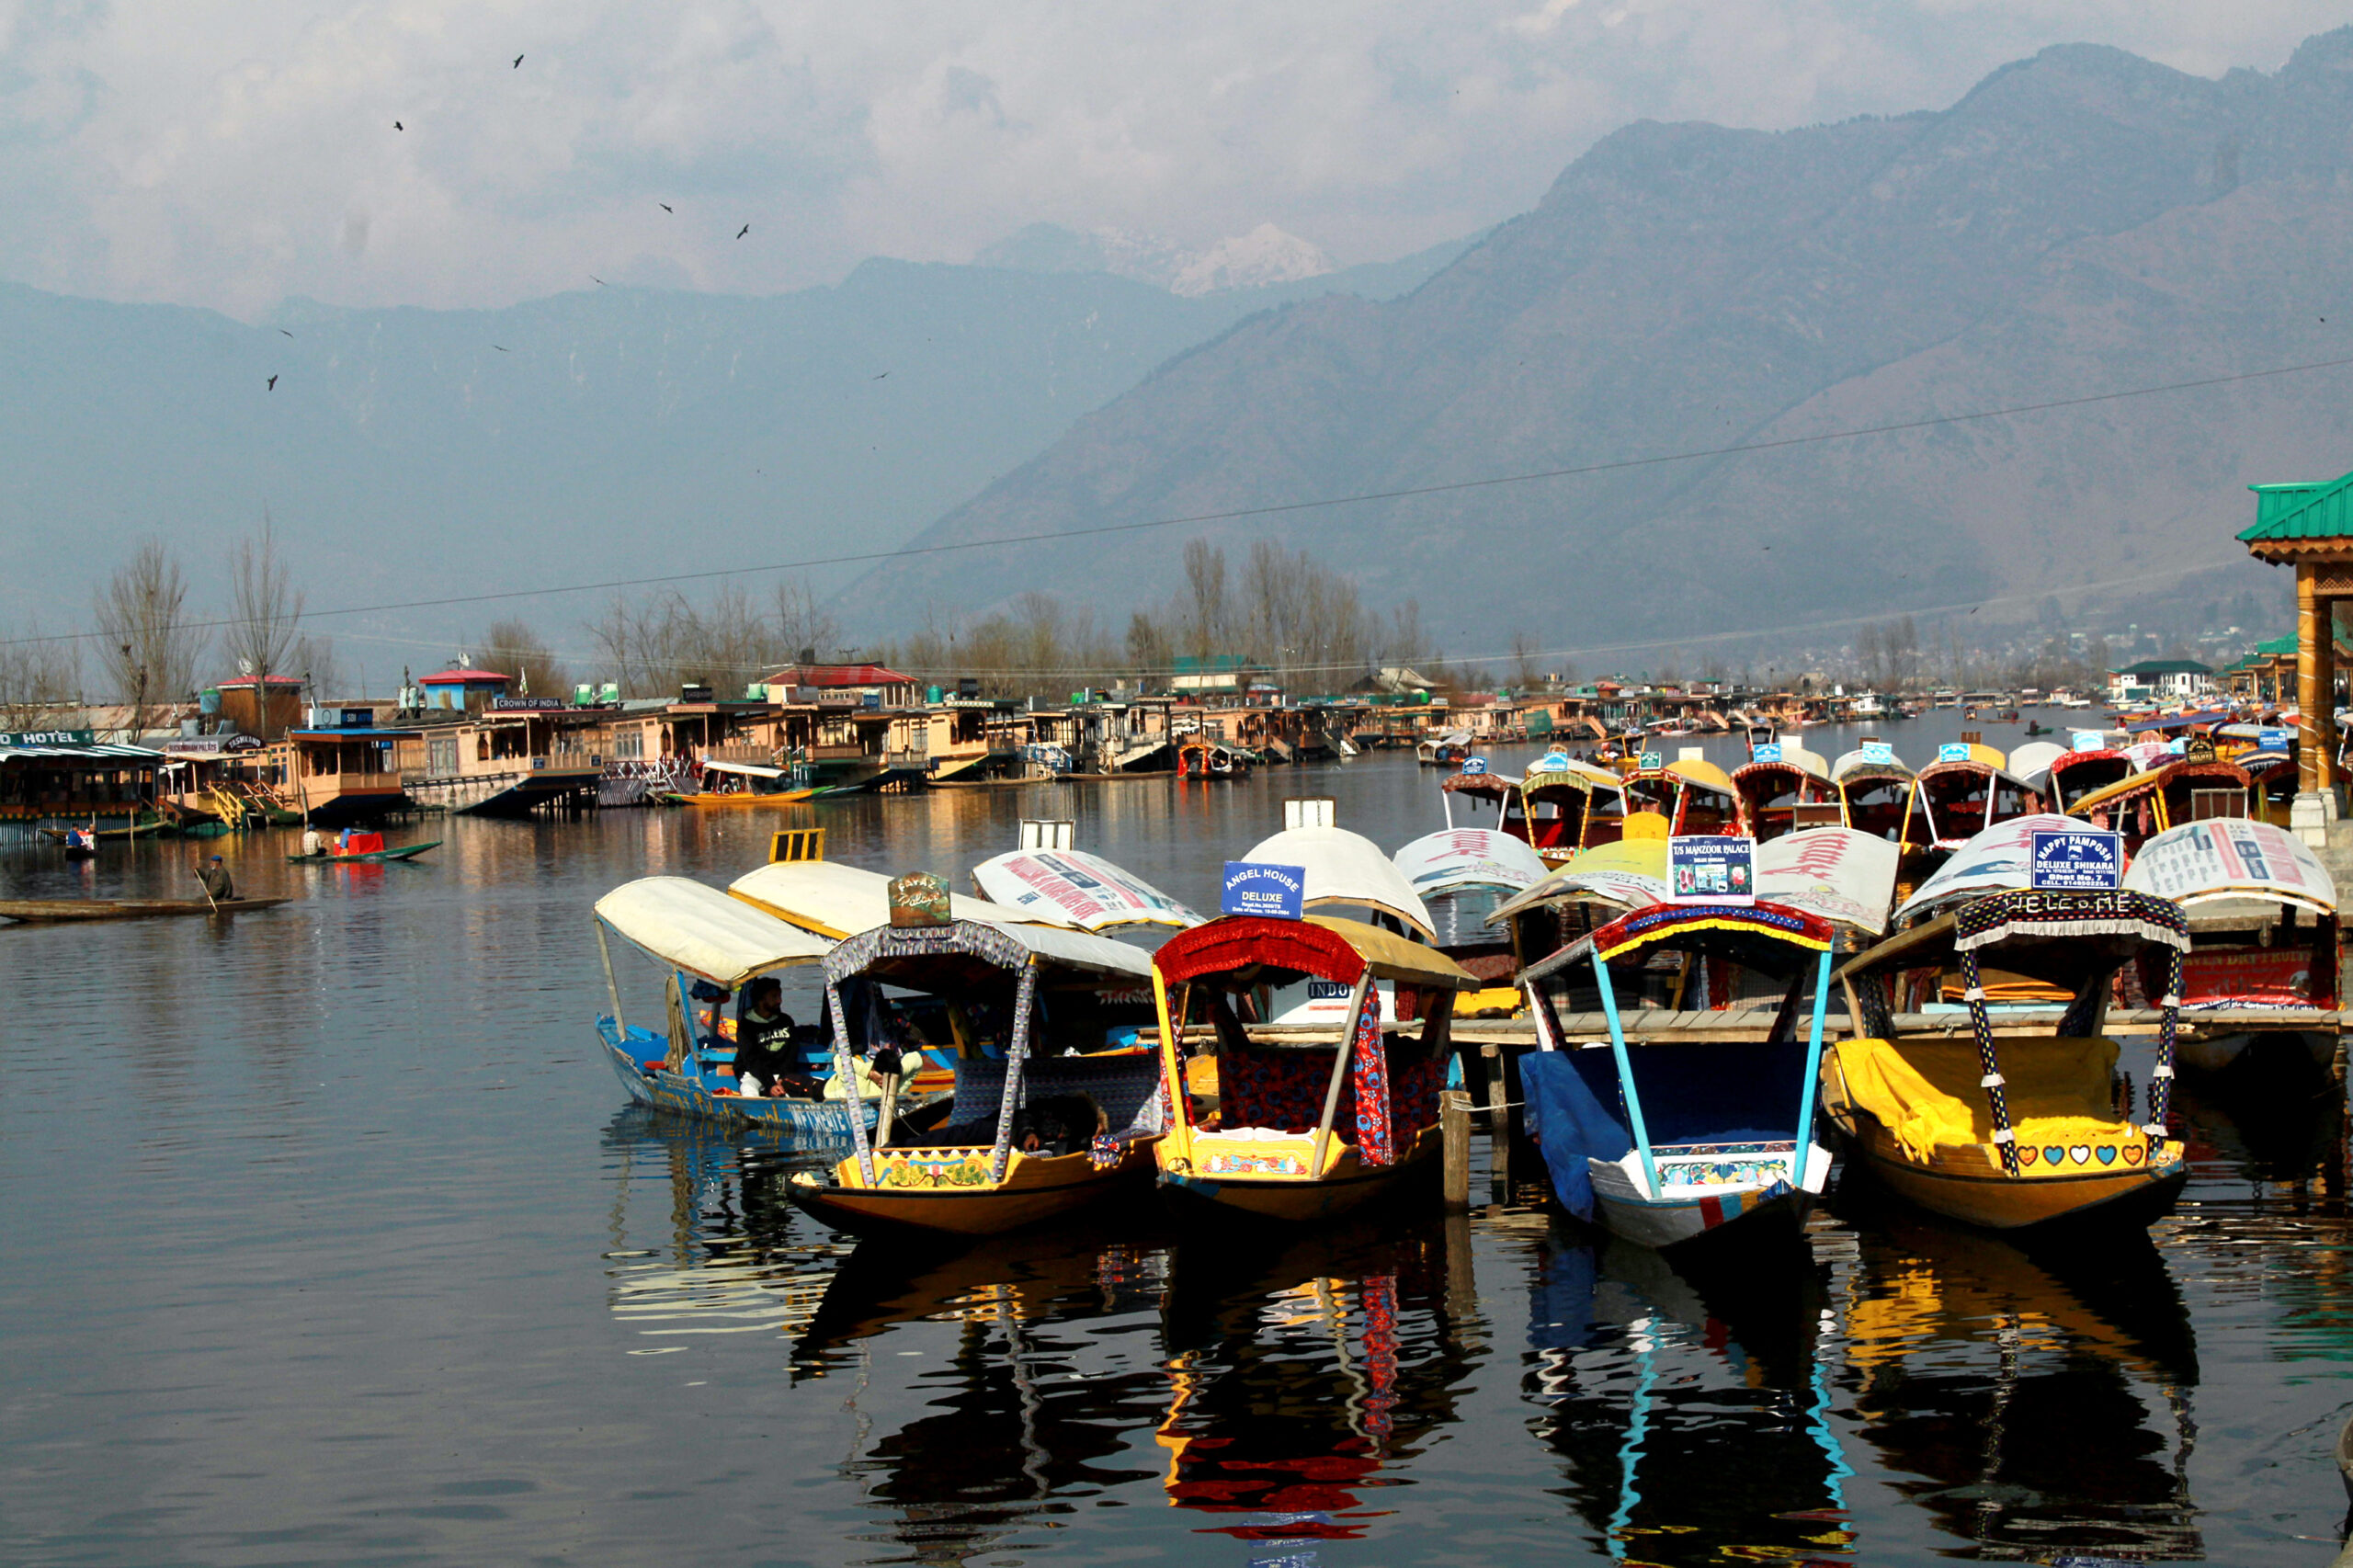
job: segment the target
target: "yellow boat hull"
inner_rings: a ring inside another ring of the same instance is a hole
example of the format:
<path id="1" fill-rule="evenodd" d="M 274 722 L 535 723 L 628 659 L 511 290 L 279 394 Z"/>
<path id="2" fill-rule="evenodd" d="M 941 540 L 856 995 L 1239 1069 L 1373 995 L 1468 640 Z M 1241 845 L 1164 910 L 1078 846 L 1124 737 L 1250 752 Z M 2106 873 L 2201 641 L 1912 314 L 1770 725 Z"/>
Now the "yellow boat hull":
<path id="1" fill-rule="evenodd" d="M 1043 1157 L 1014 1152 L 1000 1180 L 987 1180 L 989 1148 L 887 1148 L 875 1153 L 876 1181 L 869 1186 L 856 1155 L 839 1162 L 828 1181 L 800 1173 L 786 1188 L 792 1201 L 823 1222 L 857 1233 L 898 1231 L 969 1237 L 998 1234 L 1055 1220 L 1127 1192 L 1141 1197 L 1154 1167 L 1153 1138 L 1124 1145 L 1117 1163 L 1098 1167 L 1087 1152 Z"/>
<path id="2" fill-rule="evenodd" d="M 1385 1166 L 1366 1166 L 1354 1145 L 1342 1145 L 1323 1174 L 1237 1174 L 1200 1172 L 1166 1140 L 1158 1150 L 1160 1190 L 1174 1205 L 1276 1223 L 1302 1224 L 1330 1221 L 1430 1181 L 1435 1176 L 1439 1140 L 1437 1127 L 1417 1132 L 1395 1163 Z"/>
<path id="3" fill-rule="evenodd" d="M 817 792 L 813 788 L 774 792 L 706 793 L 679 793 L 668 797 L 675 802 L 685 805 L 717 808 L 750 808 L 788 805 L 804 802 Z"/>
<path id="4" fill-rule="evenodd" d="M 2152 1159 L 2142 1148 L 2110 1144 L 2116 1157 L 2104 1165 L 2098 1157 L 2102 1146 L 2087 1143 L 2063 1148 L 2055 1164 L 2036 1150 L 2036 1159 L 2014 1176 L 2004 1173 L 1997 1148 L 1989 1143 L 1938 1145 L 1926 1161 L 1911 1158 L 1877 1119 L 1863 1112 L 1833 1110 L 1830 1117 L 1844 1136 L 1849 1157 L 1860 1160 L 1874 1179 L 1901 1198 L 1931 1212 L 1992 1231 L 2017 1231 L 2064 1221 L 2135 1229 L 2168 1213 L 2188 1178 L 2188 1167 L 2178 1142 L 2171 1142 Z"/>

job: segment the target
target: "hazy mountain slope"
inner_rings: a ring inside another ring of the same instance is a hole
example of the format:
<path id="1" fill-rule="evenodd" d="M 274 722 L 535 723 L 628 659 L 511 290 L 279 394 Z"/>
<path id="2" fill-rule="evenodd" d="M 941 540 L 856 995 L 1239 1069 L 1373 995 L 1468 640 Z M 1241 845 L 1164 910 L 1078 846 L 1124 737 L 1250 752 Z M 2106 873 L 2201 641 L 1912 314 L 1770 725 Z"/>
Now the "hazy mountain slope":
<path id="1" fill-rule="evenodd" d="M 1683 451 L 2353 355 L 2353 28 L 2311 41 L 2282 72 L 2202 81 L 2106 48 L 2061 47 L 1996 73 L 1949 110 L 1770 134 L 1646 122 L 1607 138 L 1568 168 L 1532 213 L 1501 228 L 1411 295 L 1387 302 L 1327 298 L 1253 320 L 1169 364 L 925 535 L 944 541 L 1274 504 Z M 1727 459 L 1057 545 L 913 559 L 871 574 L 850 602 L 983 605 L 1027 586 L 1143 601 L 1162 595 L 1185 537 L 1276 537 L 1349 564 L 1376 599 L 1415 593 L 1461 648 L 1517 621 L 1558 644 L 1777 624 L 2047 590 L 2234 556 L 2247 479 L 2336 473 L 2353 461 L 2341 409 L 2353 376 L 2336 373 Z"/>
<path id="2" fill-rule="evenodd" d="M 1169 356 L 1268 304 L 1313 290 L 1407 287 L 1442 262 L 1435 254 L 1423 266 L 1181 299 L 1162 289 L 1108 276 L 870 261 L 837 286 L 761 299 L 597 289 L 487 312 L 348 311 L 293 303 L 259 327 L 195 309 L 108 304 L 0 284 L 0 532 L 11 558 L 0 621 L 70 622 L 132 538 L 160 528 L 180 540 L 204 601 L 217 602 L 225 543 L 272 512 L 318 607 L 784 561 L 892 545 L 1031 454 Z M 449 636 L 499 611 L 410 612 L 337 627 L 377 635 L 418 630 Z M 563 645 L 592 602 L 573 597 L 526 608 Z"/>

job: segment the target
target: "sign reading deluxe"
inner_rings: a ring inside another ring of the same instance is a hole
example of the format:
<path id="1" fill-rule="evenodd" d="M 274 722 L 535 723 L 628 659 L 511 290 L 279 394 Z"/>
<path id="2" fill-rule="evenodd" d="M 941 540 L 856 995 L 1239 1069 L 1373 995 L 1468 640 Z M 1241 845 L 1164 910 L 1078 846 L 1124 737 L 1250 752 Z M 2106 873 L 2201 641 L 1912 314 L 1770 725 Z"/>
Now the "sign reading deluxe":
<path id="1" fill-rule="evenodd" d="M 1305 871 L 1302 867 L 1251 862 L 1225 862 L 1222 884 L 1222 913 L 1230 915 L 1249 915 L 1297 921 L 1302 917 Z"/>

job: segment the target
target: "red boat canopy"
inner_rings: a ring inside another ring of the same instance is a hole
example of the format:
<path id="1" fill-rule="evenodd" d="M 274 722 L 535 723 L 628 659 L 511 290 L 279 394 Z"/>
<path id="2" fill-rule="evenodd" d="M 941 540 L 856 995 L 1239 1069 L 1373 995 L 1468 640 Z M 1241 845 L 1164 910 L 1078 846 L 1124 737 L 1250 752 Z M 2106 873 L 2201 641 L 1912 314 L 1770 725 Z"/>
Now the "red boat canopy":
<path id="1" fill-rule="evenodd" d="M 1155 951 L 1153 963 L 1165 983 L 1173 984 L 1216 975 L 1235 990 L 1258 983 L 1286 983 L 1288 976 L 1304 976 L 1351 985 L 1370 969 L 1375 977 L 1443 990 L 1475 989 L 1481 983 L 1445 955 L 1381 929 L 1357 922 L 1313 915 L 1299 921 L 1230 915 L 1177 934 Z"/>

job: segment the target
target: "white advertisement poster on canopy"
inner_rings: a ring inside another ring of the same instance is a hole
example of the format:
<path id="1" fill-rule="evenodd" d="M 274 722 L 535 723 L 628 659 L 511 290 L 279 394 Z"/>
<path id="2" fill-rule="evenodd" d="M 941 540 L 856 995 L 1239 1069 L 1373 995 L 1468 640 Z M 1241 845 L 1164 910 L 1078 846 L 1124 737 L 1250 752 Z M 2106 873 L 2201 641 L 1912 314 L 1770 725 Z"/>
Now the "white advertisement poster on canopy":
<path id="1" fill-rule="evenodd" d="M 1143 924 L 1186 927 L 1202 923 L 1202 916 L 1111 862 L 1082 850 L 1021 850 L 998 856 L 973 869 L 974 880 L 985 898 L 1040 920 L 1067 924 L 1090 931 Z"/>
<path id="2" fill-rule="evenodd" d="M 2032 880 L 2032 837 L 2036 832 L 2063 832 L 2086 826 L 2081 820 L 2051 813 L 2039 813 L 2010 819 L 1983 832 L 1961 845 L 1897 912 L 1897 925 L 1909 924 L 1910 917 L 1989 892 L 2027 889 Z"/>
<path id="3" fill-rule="evenodd" d="M 2275 897 L 2333 912 L 2337 903 L 2332 877 L 2312 851 L 2291 833 L 2268 824 L 2241 819 L 2212 819 L 2175 827 L 2144 842 L 2127 871 L 2123 886 L 2190 904 L 2212 897 Z"/>
<path id="4" fill-rule="evenodd" d="M 1761 901 L 1797 909 L 1873 936 L 1884 934 L 1888 926 L 1900 857 L 1897 846 L 1869 835 L 1842 827 L 1821 827 L 1790 833 L 1759 845 L 1756 854 L 1756 897 Z"/>

